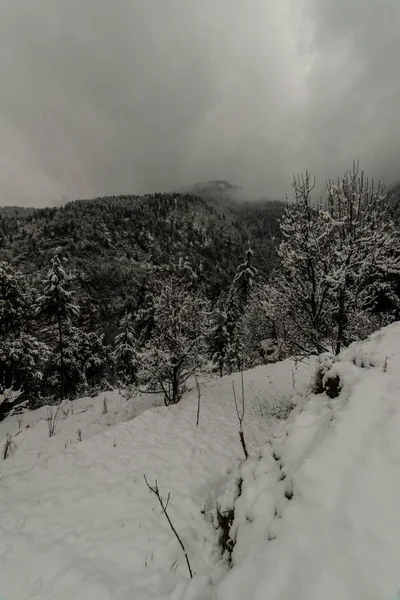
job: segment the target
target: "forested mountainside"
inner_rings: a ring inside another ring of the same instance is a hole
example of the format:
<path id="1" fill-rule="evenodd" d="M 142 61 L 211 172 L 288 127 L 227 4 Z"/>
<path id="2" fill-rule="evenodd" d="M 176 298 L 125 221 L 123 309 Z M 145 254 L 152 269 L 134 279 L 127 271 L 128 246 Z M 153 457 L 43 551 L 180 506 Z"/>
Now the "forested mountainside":
<path id="1" fill-rule="evenodd" d="M 251 242 L 260 276 L 265 277 L 277 264 L 276 244 L 280 237 L 279 221 L 284 205 L 278 202 L 228 204 L 220 202 L 214 194 L 212 201 L 188 193 L 142 196 L 116 196 L 70 202 L 63 207 L 32 210 L 12 210 L 8 207 L 0 209 L 0 260 L 12 261 L 16 268 L 29 275 L 33 284 L 39 287 L 49 267 L 49 261 L 58 247 L 67 261 L 67 269 L 74 277 L 73 286 L 80 308 L 80 325 L 99 332 L 116 327 L 126 308 L 135 312 L 145 294 L 151 274 L 155 269 L 180 269 L 213 301 L 229 287 L 238 265 L 242 260 L 247 244 Z"/>

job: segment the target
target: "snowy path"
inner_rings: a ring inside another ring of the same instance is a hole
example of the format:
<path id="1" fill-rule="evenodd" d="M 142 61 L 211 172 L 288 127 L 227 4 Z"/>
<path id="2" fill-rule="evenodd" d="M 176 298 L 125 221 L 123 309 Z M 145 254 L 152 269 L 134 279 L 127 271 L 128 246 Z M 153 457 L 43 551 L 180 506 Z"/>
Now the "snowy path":
<path id="1" fill-rule="evenodd" d="M 43 600 L 136 600 L 166 597 L 187 574 L 186 565 L 180 548 L 161 513 L 155 497 L 148 490 L 142 477 L 145 473 L 151 482 L 155 477 L 164 496 L 171 492 L 169 513 L 185 544 L 195 573 L 215 577 L 223 573 L 224 567 L 215 550 L 216 532 L 200 512 L 205 504 L 216 499 L 232 477 L 229 472 L 243 457 L 237 434 L 237 419 L 232 399 L 230 377 L 204 385 L 199 429 L 196 425 L 197 393 L 192 392 L 176 407 L 151 409 L 129 422 L 121 423 L 66 449 L 54 448 L 53 454 L 47 449 L 48 458 L 35 466 L 24 458 L 22 448 L 4 462 L 4 471 L 0 470 L 0 596 L 12 600 L 39 598 Z M 278 395 L 283 402 L 293 395 L 291 362 L 255 369 L 245 374 L 248 403 L 244 426 L 250 449 L 254 449 L 267 438 L 269 429 L 267 420 L 268 408 Z M 35 434 L 40 448 L 46 443 L 43 422 L 28 430 L 29 448 L 33 447 Z M 300 392 L 309 380 L 312 370 L 308 365 L 300 365 L 295 374 Z M 68 419 L 64 419 L 55 437 L 47 441 L 50 447 L 58 436 L 59 446 L 64 444 Z M 86 428 L 94 415 L 84 413 Z"/>

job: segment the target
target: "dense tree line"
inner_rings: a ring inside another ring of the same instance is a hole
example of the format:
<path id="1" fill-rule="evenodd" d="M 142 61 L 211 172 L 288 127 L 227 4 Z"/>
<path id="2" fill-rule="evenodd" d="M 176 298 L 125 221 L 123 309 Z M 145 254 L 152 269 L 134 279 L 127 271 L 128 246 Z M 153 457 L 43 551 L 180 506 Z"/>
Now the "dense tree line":
<path id="1" fill-rule="evenodd" d="M 317 203 L 313 198 L 313 180 L 308 173 L 293 180 L 294 197 L 278 220 L 280 205 L 272 203 L 267 211 L 263 205 L 237 205 L 229 212 L 218 212 L 200 199 L 187 195 L 162 195 L 145 198 L 121 197 L 71 203 L 60 209 L 47 209 L 18 217 L 2 241 L 3 260 L 0 264 L 0 390 L 19 389 L 19 399 L 31 406 L 50 398 L 60 400 L 98 391 L 111 385 L 163 394 L 165 405 L 176 404 L 199 372 L 212 372 L 220 376 L 290 355 L 329 352 L 337 353 L 346 345 L 399 316 L 400 246 L 392 203 L 383 186 L 375 186 L 355 167 L 336 182 L 328 182 L 325 197 Z M 5 402 L 0 405 L 0 419 L 12 407 Z"/>
<path id="2" fill-rule="evenodd" d="M 278 219 L 282 213 L 283 205 L 279 203 L 252 205 L 217 206 L 191 194 L 158 194 L 144 197 L 122 196 L 72 202 L 60 208 L 47 208 L 24 214 L 0 214 L 0 260 L 10 261 L 25 274 L 30 275 L 38 286 L 57 247 L 61 248 L 63 256 L 67 259 L 70 273 L 74 275 L 73 289 L 81 309 L 78 323 L 87 331 L 105 332 L 108 341 L 115 333 L 126 308 L 131 313 L 139 308 L 149 285 L 149 266 L 164 267 L 184 260 L 195 274 L 198 288 L 202 288 L 212 302 L 229 286 L 248 240 L 252 240 L 253 247 L 258 257 L 258 268 L 264 277 L 277 265 L 276 240 L 279 235 Z M 260 236 L 260 226 L 265 232 Z"/>

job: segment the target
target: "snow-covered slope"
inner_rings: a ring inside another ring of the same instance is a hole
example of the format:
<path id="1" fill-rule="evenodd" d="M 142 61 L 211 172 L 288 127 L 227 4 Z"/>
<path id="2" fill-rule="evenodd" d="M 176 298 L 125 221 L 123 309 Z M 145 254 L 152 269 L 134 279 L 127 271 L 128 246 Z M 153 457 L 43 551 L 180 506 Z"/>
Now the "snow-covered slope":
<path id="1" fill-rule="evenodd" d="M 218 585 L 212 597 L 217 600 L 238 600 L 245 597 L 251 600 L 372 600 L 397 598 L 400 584 L 400 324 L 395 324 L 373 335 L 367 342 L 355 344 L 341 354 L 338 361 L 329 368 L 324 379 L 339 377 L 343 387 L 338 397 L 330 399 L 325 394 L 311 395 L 292 414 L 286 423 L 276 428 L 269 443 L 264 446 L 258 460 L 251 460 L 242 467 L 243 493 L 236 503 L 236 520 L 233 526 L 237 534 L 233 569 Z"/>
<path id="2" fill-rule="evenodd" d="M 61 413 L 54 437 L 48 438 L 45 408 L 25 414 L 21 425 L 15 416 L 0 423 L 1 448 L 8 432 L 16 445 L 8 458 L 0 463 L 0 597 L 9 600 L 36 598 L 43 600 L 145 600 L 153 598 L 207 598 L 212 591 L 209 578 L 214 582 L 227 571 L 216 550 L 217 533 L 202 508 L 212 506 L 230 482 L 243 457 L 238 435 L 238 423 L 232 395 L 232 382 L 230 376 L 203 384 L 199 427 L 196 427 L 197 393 L 192 390 L 178 406 L 150 408 L 132 420 L 126 421 L 154 402 L 154 397 L 126 400 L 115 393 L 107 393 L 107 411 L 104 415 L 103 398 L 77 400 Z M 283 416 L 294 394 L 303 394 L 314 370 L 310 365 L 285 362 L 245 372 L 246 407 L 244 429 L 250 452 L 254 454 L 270 435 L 270 428 L 280 411 Z M 168 509 L 174 524 L 185 544 L 196 578 L 189 584 L 185 560 L 179 545 L 160 510 L 156 497 L 149 492 L 144 480 L 145 473 L 151 484 L 156 478 L 164 499 L 171 493 Z M 240 378 L 236 374 L 233 378 L 240 399 Z"/>
<path id="3" fill-rule="evenodd" d="M 151 408 L 130 421 L 117 422 L 127 418 L 126 408 L 115 409 L 113 426 L 102 413 L 102 398 L 81 414 L 81 425 L 63 418 L 55 437 L 45 440 L 45 426 L 38 415 L 31 427 L 14 438 L 19 445 L 14 454 L 1 463 L 0 492 L 0 597 L 15 600 L 38 598 L 45 600 L 244 600 L 393 600 L 400 588 L 400 324 L 394 324 L 344 351 L 336 362 L 324 356 L 324 381 L 340 382 L 340 393 L 334 397 L 307 391 L 315 367 L 305 363 L 294 368 L 290 361 L 245 372 L 246 406 L 244 429 L 251 456 L 245 463 L 238 436 L 238 426 L 229 377 L 203 384 L 200 425 L 196 428 L 197 392 L 190 391 L 179 406 Z M 230 571 L 220 558 L 216 546 L 217 534 L 211 521 L 211 508 L 218 500 L 221 510 L 236 507 L 231 533 L 236 540 Z M 156 497 L 145 487 L 144 473 L 152 483 L 156 478 L 164 498 L 171 492 L 168 510 L 187 550 L 196 577 L 190 581 L 183 553 L 160 510 Z M 294 394 L 302 395 L 287 421 L 276 420 L 277 406 L 283 406 L 282 417 Z M 63 447 L 77 426 L 86 431 L 83 441 Z M 18 423 L 10 420 L 1 425 L 1 435 L 17 432 Z M 240 472 L 242 478 L 241 495 L 235 500 L 232 485 Z M 42 459 L 35 456 L 34 448 L 42 448 Z M 235 374 L 236 390 L 240 389 L 240 378 Z M 17 439 L 25 435 L 26 446 Z M 29 447 L 30 459 L 23 458 Z M 142 408 L 150 401 L 142 398 Z"/>

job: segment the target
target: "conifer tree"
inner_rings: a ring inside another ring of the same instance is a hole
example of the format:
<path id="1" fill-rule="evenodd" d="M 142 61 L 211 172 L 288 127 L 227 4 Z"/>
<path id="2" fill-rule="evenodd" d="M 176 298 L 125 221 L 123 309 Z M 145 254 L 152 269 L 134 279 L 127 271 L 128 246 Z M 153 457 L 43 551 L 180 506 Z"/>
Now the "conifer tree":
<path id="1" fill-rule="evenodd" d="M 78 314 L 78 308 L 73 302 L 72 292 L 66 289 L 67 281 L 67 275 L 62 265 L 59 253 L 56 253 L 51 260 L 51 267 L 47 277 L 44 281 L 44 292 L 38 301 L 38 314 L 44 315 L 57 324 L 60 359 L 60 396 L 62 401 L 64 399 L 65 391 L 64 347 L 63 338 L 63 325 L 70 322 L 71 318 Z"/>
<path id="2" fill-rule="evenodd" d="M 221 377 L 223 376 L 226 364 L 229 346 L 229 337 L 227 327 L 227 316 L 224 303 L 224 299 L 223 296 L 213 309 L 211 319 L 211 328 L 209 338 L 209 343 L 211 359 Z"/>
<path id="3" fill-rule="evenodd" d="M 228 340 L 226 356 L 226 366 L 229 373 L 236 370 L 240 370 L 242 353 L 242 346 L 238 334 L 238 325 L 242 315 L 243 306 L 239 300 L 236 288 L 232 285 L 229 291 L 226 302 L 225 310 L 226 320 L 226 324 L 225 324 Z"/>
<path id="4" fill-rule="evenodd" d="M 10 264 L 5 262 L 0 262 L 0 336 L 4 337 L 10 334 L 15 335 L 19 333 L 26 326 L 31 313 L 32 294 L 24 276 Z"/>
<path id="5" fill-rule="evenodd" d="M 121 322 L 121 331 L 116 337 L 114 341 L 114 350 L 113 354 L 116 372 L 119 377 L 121 377 L 124 383 L 137 383 L 138 357 L 138 350 L 136 341 L 136 337 L 132 321 L 132 317 L 130 313 L 126 312 Z"/>
<path id="6" fill-rule="evenodd" d="M 249 243 L 247 248 L 244 262 L 238 266 L 235 277 L 233 282 L 233 286 L 236 290 L 239 301 L 243 310 L 247 303 L 254 286 L 254 281 L 259 271 L 253 266 L 254 254 Z"/>
<path id="7" fill-rule="evenodd" d="M 219 335 L 219 343 L 221 347 L 219 354 L 219 361 L 221 366 L 222 355 L 221 353 L 222 345 L 224 345 L 223 358 L 225 367 L 229 373 L 235 370 L 240 370 L 243 365 L 243 345 L 238 327 L 239 323 L 242 318 L 253 291 L 255 279 L 258 273 L 257 269 L 253 265 L 253 253 L 249 242 L 244 262 L 238 266 L 235 276 L 228 293 L 223 310 L 223 315 L 226 323 L 215 331 Z M 220 365 L 219 371 L 222 372 Z M 217 338 L 214 342 L 218 342 Z"/>

